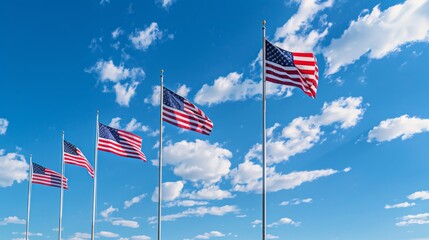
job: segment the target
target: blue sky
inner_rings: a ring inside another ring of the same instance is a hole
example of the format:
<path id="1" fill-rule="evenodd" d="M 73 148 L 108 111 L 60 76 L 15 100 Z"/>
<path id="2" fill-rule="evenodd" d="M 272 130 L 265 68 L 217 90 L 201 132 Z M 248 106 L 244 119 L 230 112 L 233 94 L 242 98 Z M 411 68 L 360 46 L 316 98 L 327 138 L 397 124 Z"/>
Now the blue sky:
<path id="1" fill-rule="evenodd" d="M 204 1 L 162 0 L 142 1 L 92 0 L 66 2 L 2 1 L 0 5 L 0 67 L 0 233 L 1 239 L 23 240 L 25 230 L 28 165 L 30 153 L 35 162 L 60 172 L 61 160 L 61 131 L 65 130 L 65 139 L 79 147 L 93 165 L 94 158 L 95 111 L 100 110 L 100 122 L 133 132 L 143 138 L 142 149 L 148 159 L 146 163 L 99 151 L 98 162 L 98 191 L 96 232 L 98 239 L 156 239 L 159 117 L 159 69 L 165 69 L 165 85 L 201 107 L 215 124 L 209 137 L 164 123 L 164 168 L 163 239 L 261 239 L 261 167 L 260 162 L 261 124 L 261 21 L 267 19 L 267 39 L 290 51 L 313 51 L 317 57 L 320 73 L 317 99 L 311 99 L 300 90 L 268 84 L 267 114 L 268 184 L 267 220 L 269 239 L 425 240 L 429 238 L 429 165 L 427 145 L 429 141 L 429 115 L 427 108 L 426 70 L 429 59 L 429 0 L 382 1 L 310 0 L 274 1 Z M 92 181 L 85 169 L 67 164 L 65 174 L 69 179 L 69 189 L 64 193 L 63 238 L 70 240 L 88 239 L 91 229 Z M 31 239 L 56 239 L 58 233 L 59 189 L 33 184 L 30 227 Z"/>

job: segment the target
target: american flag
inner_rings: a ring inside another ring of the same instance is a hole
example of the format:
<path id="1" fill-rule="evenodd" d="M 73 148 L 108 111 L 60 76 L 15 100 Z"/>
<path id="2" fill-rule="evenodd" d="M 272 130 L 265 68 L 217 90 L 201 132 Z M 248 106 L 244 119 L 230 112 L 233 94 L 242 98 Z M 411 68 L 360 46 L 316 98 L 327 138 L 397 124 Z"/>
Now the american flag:
<path id="1" fill-rule="evenodd" d="M 77 147 L 70 143 L 66 141 L 64 141 L 64 162 L 68 164 L 71 164 L 79 166 L 86 168 L 91 177 L 94 178 L 94 171 L 92 167 L 86 158 L 81 151 Z"/>
<path id="2" fill-rule="evenodd" d="M 68 179 L 60 174 L 54 171 L 35 163 L 32 163 L 33 174 L 32 175 L 32 183 L 41 184 L 43 185 L 56 187 L 61 188 L 61 180 L 63 177 L 63 189 L 68 189 L 67 181 Z"/>
<path id="3" fill-rule="evenodd" d="M 265 64 L 266 80 L 270 82 L 291 86 L 297 87 L 303 90 L 309 97 L 315 98 L 316 96 L 318 84 L 318 68 L 316 59 L 313 53 L 289 52 L 274 45 L 267 40 L 265 40 L 266 48 L 266 60 Z"/>
<path id="4" fill-rule="evenodd" d="M 99 123 L 99 134 L 98 149 L 102 151 L 110 152 L 120 156 L 141 159 L 146 162 L 146 158 L 144 154 L 141 150 L 142 138 L 136 135 L 129 132 L 117 129 L 112 128 L 106 125 Z"/>
<path id="5" fill-rule="evenodd" d="M 205 115 L 203 111 L 190 102 L 185 98 L 180 96 L 172 91 L 164 87 L 163 90 L 163 121 L 164 121 L 182 128 L 198 132 L 207 135 L 211 133 L 213 126 L 212 121 Z"/>

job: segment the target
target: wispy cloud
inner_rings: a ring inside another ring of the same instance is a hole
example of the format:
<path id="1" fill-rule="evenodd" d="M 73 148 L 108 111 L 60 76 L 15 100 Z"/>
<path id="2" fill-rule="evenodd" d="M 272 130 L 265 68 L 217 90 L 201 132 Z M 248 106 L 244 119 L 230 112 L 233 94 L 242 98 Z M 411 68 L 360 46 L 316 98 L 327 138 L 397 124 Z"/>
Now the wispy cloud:
<path id="1" fill-rule="evenodd" d="M 403 203 L 393 204 L 395 205 L 390 205 L 386 204 L 384 208 L 387 209 L 402 208 L 407 208 L 413 206 L 417 205 L 416 204 L 412 202 L 413 203 L 405 202 L 401 202 Z"/>
<path id="2" fill-rule="evenodd" d="M 235 213 L 239 211 L 239 210 L 236 206 L 232 205 L 223 205 L 225 206 L 217 207 L 205 207 L 191 208 L 181 212 L 175 214 L 165 215 L 162 218 L 163 221 L 174 221 L 181 218 L 192 217 L 202 217 L 206 215 L 218 216 L 222 216 L 229 213 Z M 156 217 L 150 217 L 148 220 L 149 223 L 154 224 L 158 221 Z"/>
<path id="3" fill-rule="evenodd" d="M 134 197 L 130 200 L 125 201 L 124 204 L 124 209 L 126 209 L 137 203 L 138 203 L 143 199 L 145 198 L 146 194 L 142 194 Z"/>
<path id="4" fill-rule="evenodd" d="M 303 199 L 293 199 L 289 201 L 284 201 L 279 204 L 281 206 L 295 205 L 299 205 L 305 203 L 310 203 L 312 202 L 312 198 L 307 198 Z"/>
<path id="5" fill-rule="evenodd" d="M 119 27 L 115 29 L 111 34 L 113 39 L 117 39 L 120 35 L 124 34 L 124 31 Z"/>
<path id="6" fill-rule="evenodd" d="M 173 3 L 174 2 L 176 1 L 174 0 L 156 0 L 156 2 L 159 2 L 163 8 L 168 9 Z"/>
<path id="7" fill-rule="evenodd" d="M 0 118 L 0 135 L 5 135 L 9 124 L 9 121 L 8 120 L 4 118 Z"/>
<path id="8" fill-rule="evenodd" d="M 110 217 L 110 215 L 114 212 L 118 212 L 118 209 L 117 208 L 113 208 L 113 206 L 110 206 L 110 207 L 102 211 L 100 214 L 102 217 L 106 218 Z"/>
<path id="9" fill-rule="evenodd" d="M 409 215 L 405 216 L 400 218 L 401 221 L 396 223 L 396 226 L 402 227 L 412 225 L 416 225 L 429 224 L 429 219 L 428 221 L 429 213 L 421 213 L 423 214 Z"/>

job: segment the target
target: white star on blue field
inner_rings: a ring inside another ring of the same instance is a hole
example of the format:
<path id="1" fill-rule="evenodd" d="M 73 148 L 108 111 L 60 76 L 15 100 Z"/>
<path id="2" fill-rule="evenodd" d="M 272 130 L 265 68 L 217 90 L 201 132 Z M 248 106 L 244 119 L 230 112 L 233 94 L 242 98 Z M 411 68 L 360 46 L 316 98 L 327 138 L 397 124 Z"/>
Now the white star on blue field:
<path id="1" fill-rule="evenodd" d="M 199 107 L 212 120 L 214 127 L 209 136 L 163 122 L 163 170 L 162 239 L 189 240 L 206 239 L 235 240 L 261 240 L 262 206 L 261 188 L 262 94 L 261 75 L 262 21 L 266 20 L 266 38 L 276 46 L 291 52 L 313 52 L 317 58 L 319 79 L 316 99 L 311 99 L 301 89 L 267 83 L 267 239 L 333 240 L 418 240 L 429 239 L 429 122 L 427 65 L 429 61 L 429 0 L 353 1 L 342 0 L 216 1 L 155 0 L 143 1 L 101 0 L 51 1 L 1 1 L 0 6 L 0 202 L 0 240 L 25 240 L 29 157 L 31 153 L 35 163 L 61 173 L 61 132 L 65 131 L 65 140 L 79 148 L 93 166 L 94 162 L 96 110 L 101 123 L 142 136 L 142 150 L 148 161 L 122 157 L 106 152 L 98 151 L 96 233 L 97 239 L 137 240 L 142 239 L 157 239 L 157 201 L 160 104 L 160 70 L 164 69 L 164 85 Z M 62 235 L 65 240 L 90 240 L 92 216 L 92 179 L 85 168 L 66 164 L 65 169 L 69 189 L 64 191 Z M 60 189 L 33 183 L 31 201 L 30 240 L 57 239 L 60 202 Z"/>

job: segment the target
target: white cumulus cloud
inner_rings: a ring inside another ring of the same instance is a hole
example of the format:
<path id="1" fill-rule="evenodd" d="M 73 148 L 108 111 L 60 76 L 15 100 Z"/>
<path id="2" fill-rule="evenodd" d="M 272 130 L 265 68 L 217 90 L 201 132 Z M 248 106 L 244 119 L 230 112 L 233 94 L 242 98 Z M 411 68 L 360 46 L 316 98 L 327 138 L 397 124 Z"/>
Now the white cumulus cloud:
<path id="1" fill-rule="evenodd" d="M 327 75 L 338 72 L 340 68 L 353 63 L 360 58 L 365 55 L 372 59 L 380 59 L 393 52 L 399 51 L 401 47 L 408 43 L 425 41 L 429 41 L 429 1 L 423 0 L 407 0 L 403 3 L 392 6 L 382 11 L 378 4 L 370 11 L 365 9 L 357 19 L 352 21 L 341 37 L 332 41 L 331 43 L 323 52 L 328 64 Z"/>
<path id="2" fill-rule="evenodd" d="M 136 89 L 139 84 L 141 79 L 145 78 L 145 72 L 140 68 L 125 68 L 123 64 L 116 66 L 112 60 L 107 61 L 99 60 L 94 66 L 86 70 L 86 72 L 91 73 L 95 73 L 98 77 L 100 81 L 103 85 L 103 92 L 109 92 L 113 90 L 116 95 L 116 101 L 120 106 L 124 106 L 128 107 L 131 99 L 135 94 Z M 115 83 L 112 88 L 111 83 Z"/>
<path id="3" fill-rule="evenodd" d="M 324 169 L 308 171 L 298 171 L 286 174 L 277 173 L 274 166 L 267 168 L 267 176 L 266 183 L 268 192 L 274 192 L 282 190 L 294 189 L 295 188 L 306 182 L 312 182 L 322 177 L 326 177 L 338 173 L 338 171 L 333 169 Z M 261 192 L 262 182 L 262 168 L 261 166 L 250 161 L 245 161 L 236 168 L 232 170 L 230 175 L 234 190 L 241 192 Z"/>
<path id="4" fill-rule="evenodd" d="M 297 13 L 292 16 L 282 27 L 277 28 L 274 39 L 279 42 L 276 44 L 285 49 L 292 51 L 313 52 L 318 43 L 328 34 L 328 30 L 331 24 L 324 21 L 324 16 L 322 15 L 319 22 L 321 22 L 320 30 L 311 25 L 317 14 L 325 9 L 333 6 L 334 0 L 321 1 L 319 0 L 295 0 L 300 4 Z"/>
<path id="5" fill-rule="evenodd" d="M 1 222 L 0 220 L 0 225 L 17 224 L 25 224 L 26 222 L 25 220 L 21 219 L 20 219 L 16 216 L 11 216 L 4 218 Z"/>
<path id="6" fill-rule="evenodd" d="M 112 221 L 112 225 L 117 226 L 122 226 L 132 228 L 137 228 L 139 227 L 139 223 L 135 221 L 130 220 L 126 220 L 120 219 L 121 220 L 116 220 Z"/>
<path id="7" fill-rule="evenodd" d="M 4 156 L 4 151 L 0 149 L 0 187 L 8 187 L 12 186 L 14 182 L 20 183 L 23 181 L 28 179 L 28 174 L 29 164 L 25 161 L 25 157 L 23 155 L 16 153 L 8 153 Z"/>
<path id="8" fill-rule="evenodd" d="M 267 227 L 276 227 L 280 225 L 291 225 L 298 226 L 301 224 L 298 222 L 296 222 L 289 218 L 285 218 L 287 217 L 283 218 L 282 218 L 278 221 L 267 225 Z"/>
<path id="9" fill-rule="evenodd" d="M 412 137 L 415 133 L 416 134 L 429 131 L 429 119 L 422 119 L 415 117 L 410 117 L 407 115 L 403 115 L 397 118 L 389 119 L 382 121 L 379 125 L 374 127 L 373 129 L 369 131 L 368 136 L 368 142 L 374 140 L 378 142 L 389 141 L 401 137 L 402 141 Z"/>
<path id="10" fill-rule="evenodd" d="M 135 33 L 130 35 L 129 38 L 133 44 L 136 49 L 142 50 L 144 51 L 148 49 L 150 45 L 151 45 L 157 40 L 158 40 L 162 39 L 163 33 L 159 28 L 157 23 L 156 22 L 152 22 L 146 29 L 140 31 L 136 29 Z"/>
<path id="11" fill-rule="evenodd" d="M 196 239 L 210 239 L 212 237 L 223 237 L 226 235 L 224 234 L 219 231 L 212 231 L 207 233 L 201 234 L 200 234 L 194 237 Z"/>
<path id="12" fill-rule="evenodd" d="M 68 240 L 76 240 L 91 239 L 91 234 L 87 233 L 78 232 L 74 233 L 70 238 L 69 236 Z"/>
<path id="13" fill-rule="evenodd" d="M 411 200 L 418 200 L 416 199 L 424 200 L 428 200 L 429 198 L 429 191 L 418 191 L 416 192 L 415 192 L 409 195 L 407 198 Z"/>
<path id="14" fill-rule="evenodd" d="M 272 164 L 286 161 L 291 157 L 297 154 L 307 151 L 320 141 L 324 133 L 322 127 L 333 125 L 338 128 L 343 129 L 347 129 L 355 126 L 362 117 L 364 110 L 362 103 L 362 97 L 350 97 L 346 98 L 340 98 L 332 102 L 324 103 L 321 114 L 308 117 L 300 117 L 296 118 L 288 125 L 282 129 L 282 134 L 277 137 L 271 132 L 271 137 L 267 141 L 267 163 Z M 248 152 L 245 157 L 246 161 L 253 159 L 261 159 L 261 152 L 262 148 L 261 144 L 255 144 Z"/>
<path id="15" fill-rule="evenodd" d="M 178 181 L 174 182 L 166 182 L 162 183 L 162 200 L 165 201 L 172 201 L 178 198 L 184 186 L 184 182 L 182 181 Z M 159 189 L 160 188 L 156 187 L 152 195 L 152 201 L 154 202 L 158 202 L 158 195 Z"/>
<path id="16" fill-rule="evenodd" d="M 172 165 L 174 174 L 192 182 L 198 182 L 200 181 L 208 184 L 218 182 L 223 176 L 228 175 L 231 164 L 229 160 L 232 156 L 232 153 L 228 150 L 222 147 L 217 143 L 211 144 L 210 142 L 197 139 L 193 142 L 189 142 L 184 140 L 173 144 L 169 144 L 164 147 L 164 163 L 167 165 Z"/>
<path id="17" fill-rule="evenodd" d="M 101 231 L 97 233 L 97 235 L 102 237 L 109 238 L 115 238 L 119 236 L 118 234 L 111 232 L 105 231 Z"/>
<path id="18" fill-rule="evenodd" d="M 194 100 L 197 104 L 206 105 L 210 106 L 229 101 L 241 101 L 255 97 L 260 97 L 262 94 L 262 86 L 260 80 L 259 82 L 249 79 L 243 79 L 243 75 L 236 72 L 231 72 L 226 76 L 222 76 L 214 80 L 213 85 L 205 84 L 202 87 L 197 93 Z M 291 89 L 293 88 L 284 85 L 274 84 L 267 82 L 267 96 L 288 97 L 292 95 Z"/>

